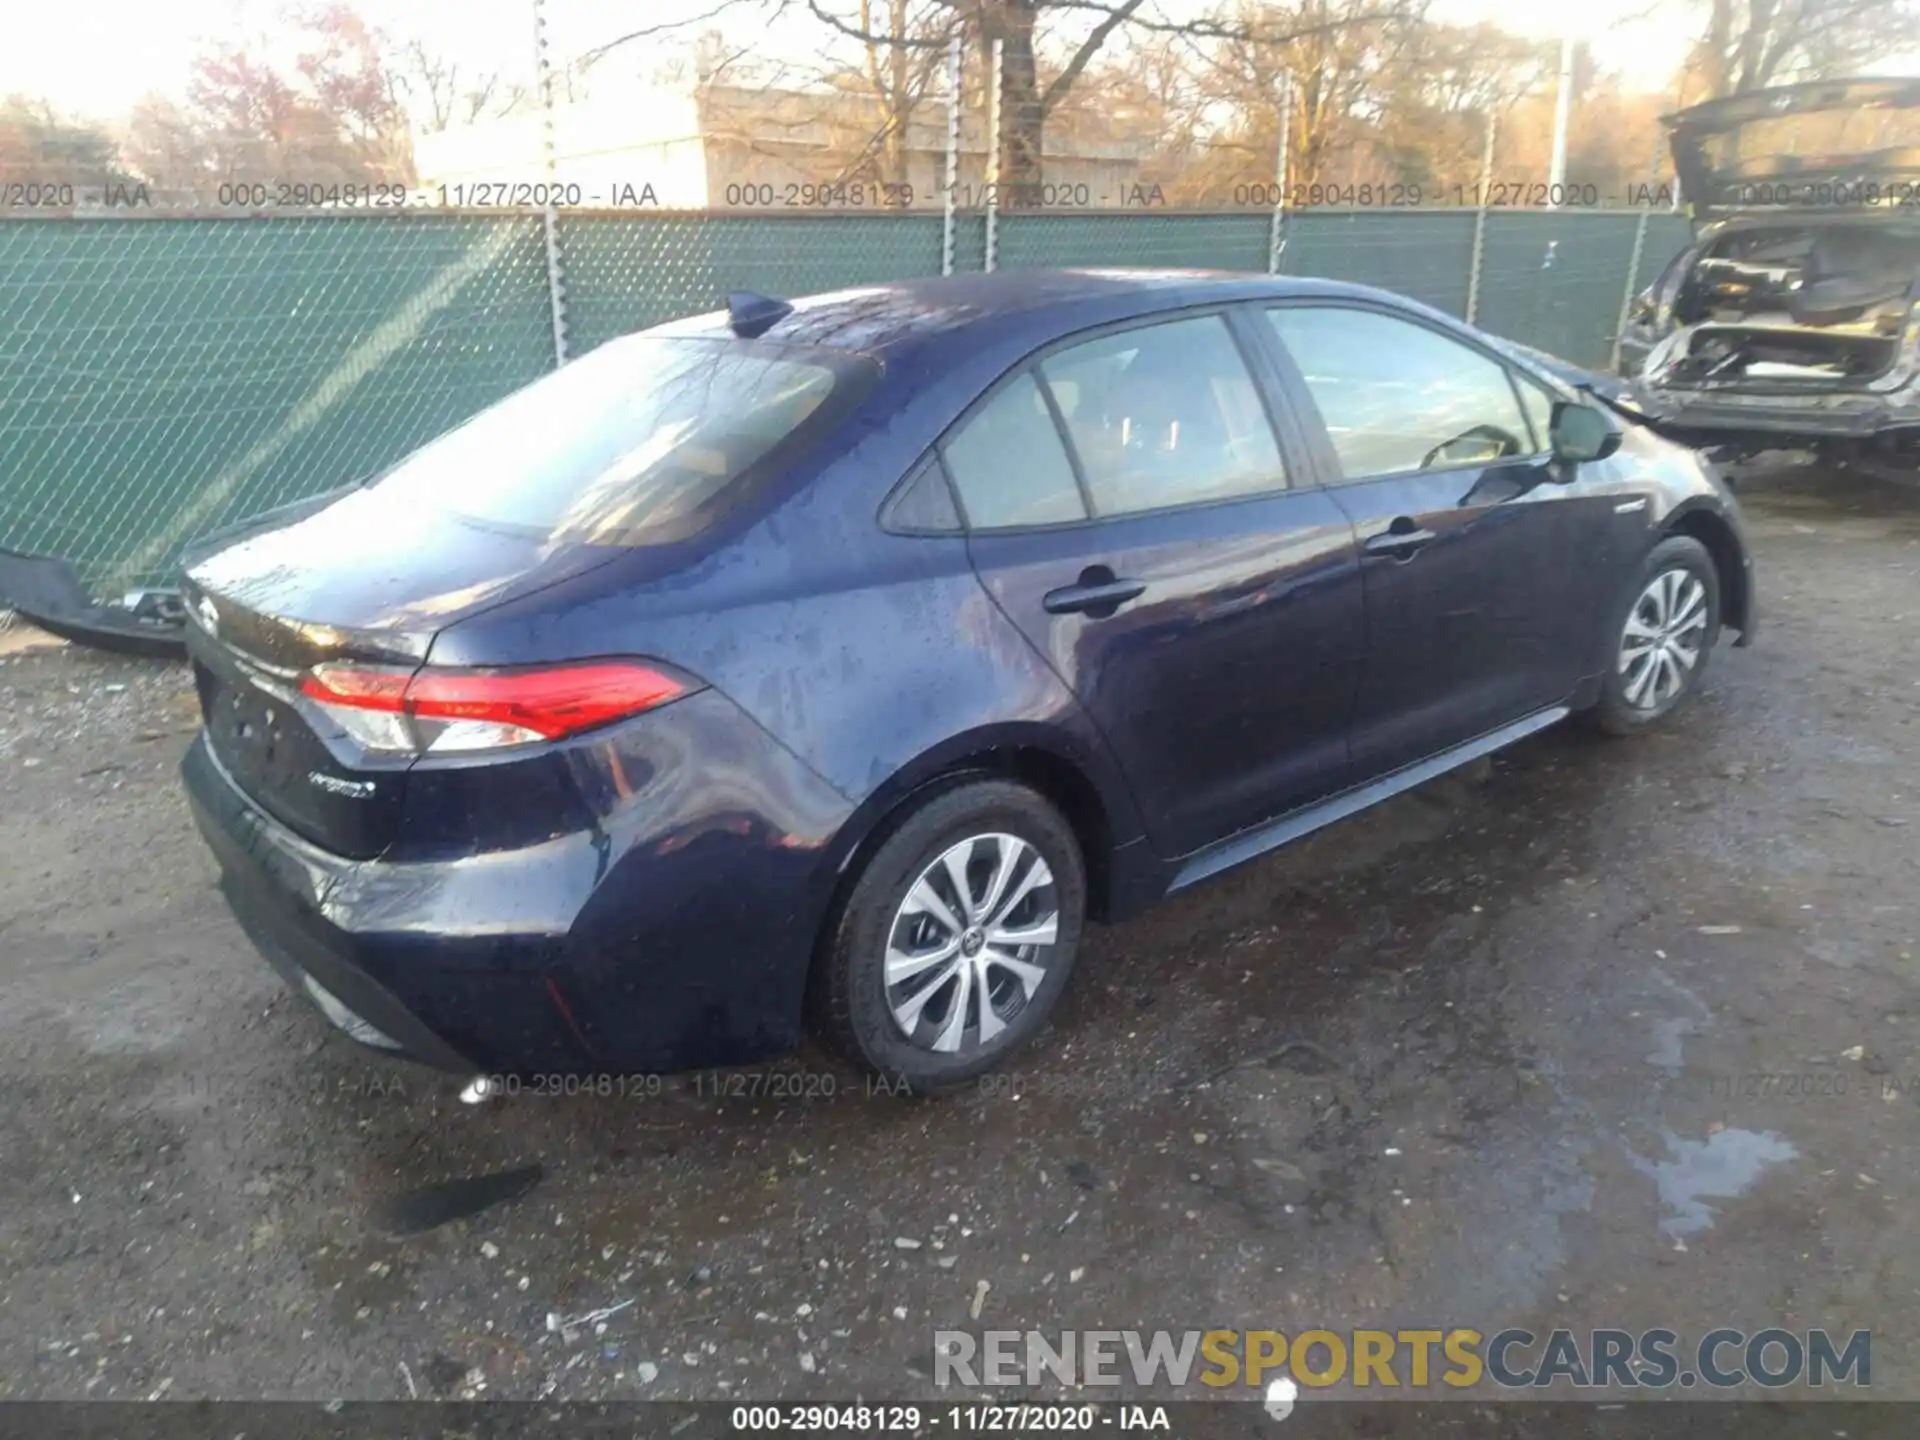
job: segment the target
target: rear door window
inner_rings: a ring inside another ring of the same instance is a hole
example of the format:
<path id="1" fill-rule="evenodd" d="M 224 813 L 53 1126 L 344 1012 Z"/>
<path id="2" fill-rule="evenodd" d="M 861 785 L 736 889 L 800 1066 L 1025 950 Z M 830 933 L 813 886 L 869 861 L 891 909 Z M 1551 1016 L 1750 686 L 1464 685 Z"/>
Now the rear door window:
<path id="1" fill-rule="evenodd" d="M 1108 516 L 1233 498 L 1287 488 L 1287 477 L 1278 444 L 1252 376 L 1222 315 L 1212 314 L 1131 328 L 1056 352 L 1041 362 L 1040 370 L 1057 403 L 1084 476 L 1095 515 Z"/>
<path id="2" fill-rule="evenodd" d="M 1023 371 L 1004 386 L 943 445 L 944 458 L 971 529 L 1015 528 L 1084 520 L 1087 514 L 1072 466 L 1044 397 L 1031 372 Z"/>
<path id="3" fill-rule="evenodd" d="M 834 352 L 804 355 L 741 341 L 632 336 L 608 343 L 501 401 L 409 456 L 371 488 L 384 499 L 439 508 L 479 523 L 547 539 L 622 545 L 665 543 L 697 533 L 739 498 L 736 487 L 787 442 L 830 421 L 870 382 L 870 363 Z"/>

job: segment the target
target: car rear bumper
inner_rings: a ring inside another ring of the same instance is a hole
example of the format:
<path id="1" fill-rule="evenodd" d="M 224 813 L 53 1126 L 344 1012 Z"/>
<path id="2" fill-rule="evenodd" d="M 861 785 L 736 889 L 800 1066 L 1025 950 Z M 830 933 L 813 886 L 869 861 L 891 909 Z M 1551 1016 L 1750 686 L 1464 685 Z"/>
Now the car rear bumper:
<path id="1" fill-rule="evenodd" d="M 1703 390 L 1660 387 L 1630 377 L 1627 386 L 1633 400 L 1663 433 L 1697 443 L 1718 443 L 1746 438 L 1767 440 L 1781 446 L 1803 441 L 1841 440 L 1867 441 L 1890 432 L 1920 429 L 1920 387 L 1910 383 L 1896 390 L 1879 392 L 1829 392 L 1798 395 L 1740 393 L 1737 389 Z M 1622 372 L 1635 373 L 1633 364 L 1623 360 Z"/>
<path id="2" fill-rule="evenodd" d="M 460 945 L 454 934 L 421 933 L 417 917 L 393 913 L 387 933 L 356 929 L 327 904 L 365 865 L 327 854 L 304 841 L 245 799 L 214 757 L 203 733 L 190 748 L 181 768 L 194 818 L 221 867 L 220 889 L 242 930 L 295 991 L 316 1002 L 308 981 L 391 1041 L 368 1048 L 447 1070 L 471 1073 L 543 1063 L 577 1062 L 577 1046 L 541 1014 L 553 1009 L 520 959 L 537 960 L 545 947 L 538 936 L 495 935 L 489 963 L 474 955 L 470 966 L 448 963 L 452 955 L 431 953 L 440 944 Z M 418 873 L 410 878 L 434 890 L 431 876 Z"/>
<path id="3" fill-rule="evenodd" d="M 1817 407 L 1785 404 L 1756 397 L 1750 404 L 1724 398 L 1713 400 L 1683 400 L 1663 395 L 1656 416 L 1665 431 L 1710 440 L 1763 436 L 1783 444 L 1798 440 L 1868 440 L 1893 430 L 1920 427 L 1920 408 L 1897 409 L 1882 401 Z"/>
<path id="4" fill-rule="evenodd" d="M 323 852 L 262 811 L 231 781 L 202 734 L 188 750 L 181 771 L 195 820 L 221 867 L 221 891 L 244 931 L 274 967 L 346 1033 L 380 1053 L 466 1074 L 633 1074 L 688 1070 L 766 1058 L 796 1044 L 812 937 L 832 885 L 821 854 L 845 814 L 845 804 L 770 742 L 758 754 L 763 797 L 781 797 L 815 821 L 810 835 L 772 824 L 715 826 L 710 815 L 637 799 L 603 825 L 511 850 L 412 861 L 348 859 Z M 676 725 L 732 724 L 739 713 L 717 695 L 701 705 L 690 699 Z"/>

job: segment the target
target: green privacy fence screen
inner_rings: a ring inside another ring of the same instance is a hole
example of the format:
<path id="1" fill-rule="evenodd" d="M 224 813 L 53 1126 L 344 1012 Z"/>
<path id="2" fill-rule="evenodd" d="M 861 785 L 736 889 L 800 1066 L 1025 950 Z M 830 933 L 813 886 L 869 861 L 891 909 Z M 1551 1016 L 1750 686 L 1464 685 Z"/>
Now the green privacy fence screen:
<path id="1" fill-rule="evenodd" d="M 219 219 L 0 219 L 0 547 L 69 558 L 97 594 L 171 581 L 179 545 L 211 527 L 364 477 L 554 365 L 550 295 L 540 216 L 459 213 Z M 1648 215 L 1635 276 L 1629 280 L 1641 218 L 1636 212 L 1308 211 L 1286 217 L 1278 270 L 1378 284 L 1463 315 L 1472 295 L 1483 327 L 1593 366 L 1606 364 L 1623 300 L 1687 241 L 1684 217 Z M 942 271 L 943 225 L 940 215 L 613 215 L 563 213 L 558 220 L 561 290 L 572 354 L 630 330 L 713 307 L 732 288 L 794 294 Z M 1001 214 L 992 235 L 997 267 L 1118 265 L 1267 271 L 1272 254 L 1269 214 Z M 989 230 L 982 214 L 957 216 L 953 269 L 985 268 Z"/>
<path id="2" fill-rule="evenodd" d="M 180 543 L 215 525 L 361 477 L 539 374 L 552 363 L 539 219 L 430 217 L 388 222 L 353 219 L 32 221 L 0 223 L 0 546 L 72 559 L 86 584 L 111 596 L 128 585 L 166 581 Z"/>

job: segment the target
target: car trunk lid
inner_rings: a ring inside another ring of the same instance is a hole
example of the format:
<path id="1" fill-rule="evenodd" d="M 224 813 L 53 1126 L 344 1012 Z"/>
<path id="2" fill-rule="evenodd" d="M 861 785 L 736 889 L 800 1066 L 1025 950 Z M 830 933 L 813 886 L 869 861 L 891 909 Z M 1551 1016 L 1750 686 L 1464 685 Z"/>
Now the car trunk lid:
<path id="1" fill-rule="evenodd" d="M 492 530 L 446 512 L 390 503 L 375 490 L 354 491 L 293 523 L 201 544 L 190 557 L 183 587 L 190 652 L 210 747 L 226 774 L 254 803 L 304 838 L 334 853 L 364 859 L 381 853 L 397 831 L 411 757 L 367 757 L 299 689 L 304 674 L 327 661 L 358 661 L 418 668 L 440 629 L 492 606 L 596 568 L 622 553 L 613 547 L 553 543 Z"/>
<path id="2" fill-rule="evenodd" d="M 1904 209 L 1910 215 L 1920 203 L 1920 78 L 1860 78 L 1797 84 L 1724 97 L 1664 117 L 1682 193 L 1697 218 L 1717 218 L 1739 211 L 1828 209 Z"/>

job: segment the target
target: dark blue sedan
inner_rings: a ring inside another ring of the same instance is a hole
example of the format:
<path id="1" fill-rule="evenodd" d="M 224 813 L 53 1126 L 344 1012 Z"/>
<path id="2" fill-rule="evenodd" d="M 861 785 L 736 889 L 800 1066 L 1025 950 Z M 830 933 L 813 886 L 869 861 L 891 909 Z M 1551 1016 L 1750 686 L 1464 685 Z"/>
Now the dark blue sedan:
<path id="1" fill-rule="evenodd" d="M 624 1075 L 752 1061 L 793 1047 L 807 1023 L 874 1073 L 928 1091 L 981 1074 L 1034 1038 L 1068 982 L 1087 918 L 1109 921 L 1578 712 L 1614 733 L 1654 725 L 1690 699 L 1724 627 L 1753 636 L 1754 579 L 1734 500 L 1708 465 L 1577 387 L 1577 377 L 1404 299 L 1338 283 L 1186 273 L 1030 272 L 882 285 L 791 302 L 739 294 L 726 310 L 616 340 L 506 399 L 369 482 L 202 541 L 187 558 L 191 647 L 206 725 L 183 770 L 233 910 L 266 955 L 342 1029 L 367 1045 L 469 1074 Z"/>

